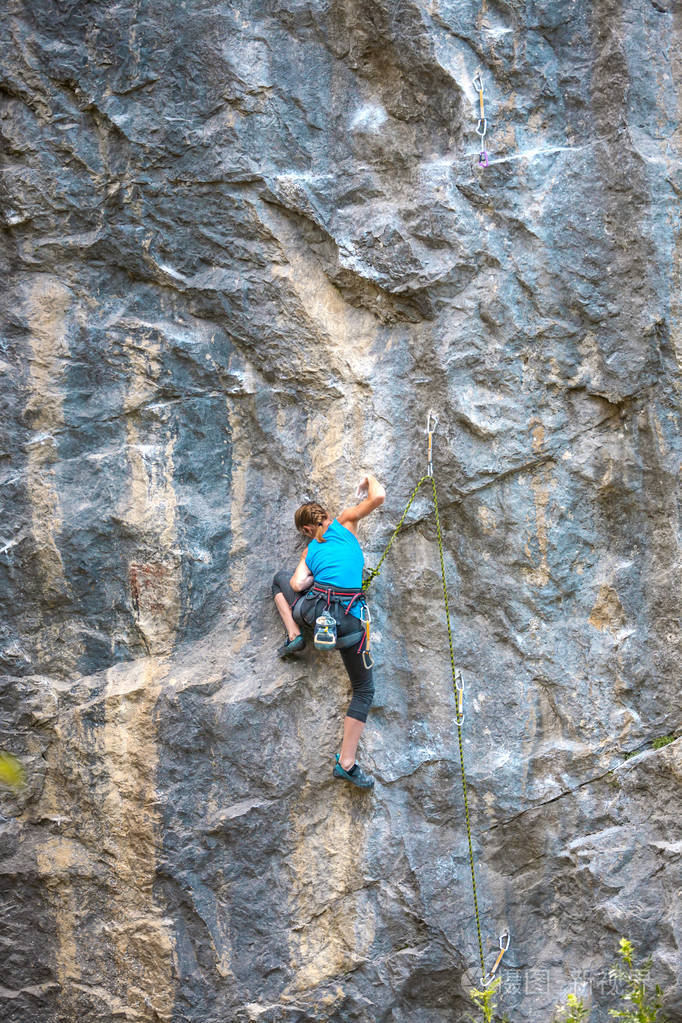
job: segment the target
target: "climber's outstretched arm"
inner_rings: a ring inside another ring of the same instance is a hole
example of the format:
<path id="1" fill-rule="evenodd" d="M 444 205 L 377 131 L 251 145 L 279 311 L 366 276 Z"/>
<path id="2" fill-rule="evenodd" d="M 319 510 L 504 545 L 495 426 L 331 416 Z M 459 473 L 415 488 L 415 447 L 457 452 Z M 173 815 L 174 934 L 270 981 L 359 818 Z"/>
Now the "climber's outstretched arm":
<path id="1" fill-rule="evenodd" d="M 357 522 L 368 515 L 383 503 L 386 495 L 383 487 L 373 475 L 369 474 L 360 481 L 358 489 L 358 496 L 365 492 L 367 496 L 356 505 L 345 509 L 338 515 L 338 521 L 353 532 L 357 532 Z"/>

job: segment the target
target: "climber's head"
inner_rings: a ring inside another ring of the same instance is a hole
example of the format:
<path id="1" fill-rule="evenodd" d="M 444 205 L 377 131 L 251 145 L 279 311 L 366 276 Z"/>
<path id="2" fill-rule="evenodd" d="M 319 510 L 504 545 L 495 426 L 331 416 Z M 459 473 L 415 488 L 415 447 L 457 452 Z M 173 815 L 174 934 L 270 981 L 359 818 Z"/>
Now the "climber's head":
<path id="1" fill-rule="evenodd" d="M 330 520 L 329 516 L 325 508 L 317 502 L 307 502 L 300 506 L 295 513 L 294 517 L 296 529 L 301 533 L 310 539 L 315 538 L 320 542 L 324 542 L 322 536 L 324 529 Z"/>

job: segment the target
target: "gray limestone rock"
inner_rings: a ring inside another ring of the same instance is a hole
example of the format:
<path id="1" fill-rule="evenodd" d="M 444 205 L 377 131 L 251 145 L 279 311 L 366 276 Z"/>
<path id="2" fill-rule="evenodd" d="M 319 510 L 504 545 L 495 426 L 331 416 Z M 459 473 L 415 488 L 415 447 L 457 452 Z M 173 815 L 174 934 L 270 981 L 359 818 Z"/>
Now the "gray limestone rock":
<path id="1" fill-rule="evenodd" d="M 679 739 L 659 748 L 656 739 L 680 736 L 679 679 L 680 97 L 681 9 L 668 0 L 320 1 L 213 3 L 5 0 L 0 37 L 1 229 L 0 434 L 0 744 L 26 763 L 28 787 L 0 798 L 2 1017 L 8 1023 L 304 1023 L 454 1023 L 467 1018 L 480 967 L 435 519 L 428 487 L 421 488 L 372 592 L 377 695 L 360 751 L 378 783 L 369 797 L 331 779 L 349 687 L 339 658 L 308 651 L 295 663 L 276 659 L 281 630 L 269 591 L 272 573 L 300 557 L 292 513 L 304 499 L 320 498 L 334 513 L 351 502 L 360 475 L 372 470 L 387 487 L 387 502 L 360 527 L 368 565 L 376 564 L 426 464 L 425 416 L 437 412 L 434 456 L 455 655 L 466 685 L 462 741 L 485 966 L 493 965 L 499 932 L 512 934 L 501 969 L 500 1011 L 516 1023 L 550 1021 L 555 1004 L 577 989 L 601 1023 L 618 996 L 608 975 L 621 934 L 650 956 L 672 1020 L 682 1020 L 679 960 Z M 489 167 L 478 166 L 476 68 L 485 84 Z"/>

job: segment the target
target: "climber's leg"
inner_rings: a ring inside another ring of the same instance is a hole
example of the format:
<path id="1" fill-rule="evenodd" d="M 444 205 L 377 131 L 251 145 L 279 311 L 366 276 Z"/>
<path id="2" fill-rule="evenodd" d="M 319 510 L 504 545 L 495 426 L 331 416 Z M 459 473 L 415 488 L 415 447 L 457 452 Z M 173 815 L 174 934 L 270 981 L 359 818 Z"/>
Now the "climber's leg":
<path id="1" fill-rule="evenodd" d="M 371 706 L 374 693 L 373 673 L 371 668 L 366 667 L 355 646 L 339 650 L 343 660 L 354 692 L 344 722 L 344 735 L 338 762 L 345 773 L 351 772 L 354 767 L 358 744 Z M 348 624 L 348 629 L 357 628 L 357 621 Z M 373 784 L 373 779 L 363 776 L 368 785 Z M 355 771 L 361 771 L 356 766 Z"/>
<path id="2" fill-rule="evenodd" d="M 366 723 L 350 716 L 346 716 L 344 720 L 344 732 L 339 761 L 344 770 L 349 771 L 355 763 L 358 744 Z"/>
<path id="3" fill-rule="evenodd" d="M 365 666 L 361 653 L 357 653 L 355 646 L 344 648 L 339 651 L 343 660 L 352 688 L 353 694 L 347 712 L 347 718 L 353 719 L 362 724 L 366 721 L 373 699 L 374 693 L 373 670 Z M 357 620 L 353 620 L 355 624 L 349 628 L 357 628 Z M 339 634 L 342 634 L 342 627 L 339 627 Z"/>
<path id="4" fill-rule="evenodd" d="M 287 633 L 287 640 L 278 650 L 279 655 L 283 656 L 303 650 L 305 646 L 305 640 L 301 634 L 301 630 L 292 613 L 292 606 L 301 595 L 292 589 L 290 582 L 291 574 L 284 570 L 275 574 L 272 585 L 272 592 L 277 609 Z"/>
<path id="5" fill-rule="evenodd" d="M 279 613 L 287 632 L 288 637 L 290 641 L 301 634 L 301 630 L 295 622 L 292 615 L 290 606 L 283 593 L 279 593 L 275 595 L 275 603 Z"/>

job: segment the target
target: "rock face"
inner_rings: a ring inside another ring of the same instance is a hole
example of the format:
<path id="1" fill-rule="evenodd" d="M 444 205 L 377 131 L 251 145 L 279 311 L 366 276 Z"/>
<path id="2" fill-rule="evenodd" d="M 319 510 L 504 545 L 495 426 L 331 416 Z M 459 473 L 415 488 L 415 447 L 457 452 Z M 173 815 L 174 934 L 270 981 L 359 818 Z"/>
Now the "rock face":
<path id="1" fill-rule="evenodd" d="M 300 556 L 291 518 L 299 502 L 315 496 L 335 512 L 352 501 L 359 476 L 370 469 L 387 485 L 387 503 L 361 527 L 368 563 L 375 564 L 425 466 L 426 412 L 439 414 L 434 451 L 456 655 L 466 686 L 463 737 L 484 952 L 490 969 L 499 931 L 510 930 L 499 1005 L 514 1023 L 542 1023 L 571 989 L 592 1000 L 595 1022 L 615 1003 L 608 972 L 620 934 L 651 956 L 673 1020 L 682 1020 L 678 909 L 680 740 L 658 748 L 654 740 L 680 734 L 678 520 L 680 297 L 680 72 L 682 9 L 671 0 L 365 1 L 204 3 L 5 0 L 0 38 L 0 123 L 3 139 L 0 335 L 1 410 L 0 625 L 0 744 L 26 763 L 28 788 L 2 797 L 2 1017 L 5 1022 L 453 1023 L 467 1018 L 467 990 L 480 979 L 434 511 L 423 488 L 373 590 L 377 695 L 360 752 L 378 782 L 371 797 L 331 780 L 349 686 L 336 654 L 278 662 L 279 623 L 269 595 L 272 572 Z M 490 166 L 478 167 L 476 67 L 484 78 Z"/>

